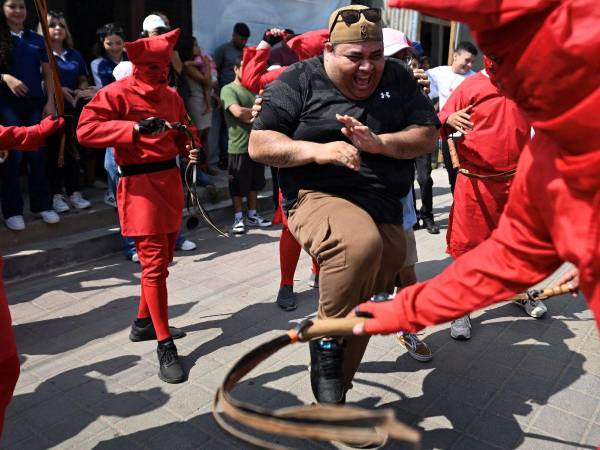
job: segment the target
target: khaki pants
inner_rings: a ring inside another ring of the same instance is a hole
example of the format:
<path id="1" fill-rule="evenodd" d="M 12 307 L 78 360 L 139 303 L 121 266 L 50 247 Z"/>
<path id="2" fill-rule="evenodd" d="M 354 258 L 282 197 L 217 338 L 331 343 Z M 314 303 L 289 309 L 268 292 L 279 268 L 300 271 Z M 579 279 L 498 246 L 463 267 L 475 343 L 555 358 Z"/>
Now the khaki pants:
<path id="1" fill-rule="evenodd" d="M 382 224 L 375 223 L 369 214 L 352 202 L 332 195 L 314 191 L 300 191 L 298 201 L 289 212 L 288 222 L 290 230 L 300 245 L 320 264 L 320 296 L 318 318 L 336 318 L 345 317 L 357 305 L 377 293 L 384 292 L 393 293 L 396 276 L 403 265 L 406 251 L 405 236 L 402 225 Z M 368 336 L 347 338 L 344 354 L 344 365 L 343 369 L 346 385 L 348 389 L 359 365 L 369 340 Z"/>

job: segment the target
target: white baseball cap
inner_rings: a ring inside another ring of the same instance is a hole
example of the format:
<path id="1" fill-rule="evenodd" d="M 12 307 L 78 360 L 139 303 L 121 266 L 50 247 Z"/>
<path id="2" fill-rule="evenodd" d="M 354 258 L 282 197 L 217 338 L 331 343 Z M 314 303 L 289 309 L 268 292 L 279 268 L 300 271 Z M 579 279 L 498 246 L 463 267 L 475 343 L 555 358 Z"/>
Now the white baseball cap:
<path id="1" fill-rule="evenodd" d="M 160 28 L 167 29 L 169 28 L 161 16 L 153 14 L 147 16 L 144 20 L 142 25 L 143 31 L 149 32 Z"/>

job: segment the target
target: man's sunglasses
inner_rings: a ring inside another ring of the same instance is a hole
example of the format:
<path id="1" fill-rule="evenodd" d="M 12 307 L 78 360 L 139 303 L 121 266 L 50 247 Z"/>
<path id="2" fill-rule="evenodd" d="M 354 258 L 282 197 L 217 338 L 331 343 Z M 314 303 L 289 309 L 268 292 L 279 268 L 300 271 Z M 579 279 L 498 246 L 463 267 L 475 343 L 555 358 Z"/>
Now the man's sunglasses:
<path id="1" fill-rule="evenodd" d="M 342 21 L 348 25 L 351 25 L 358 22 L 360 20 L 360 16 L 363 15 L 367 21 L 374 23 L 381 22 L 381 9 L 377 8 L 367 8 L 369 9 L 351 10 L 343 10 L 338 12 L 333 22 L 329 31 L 330 36 L 338 21 L 341 16 Z"/>

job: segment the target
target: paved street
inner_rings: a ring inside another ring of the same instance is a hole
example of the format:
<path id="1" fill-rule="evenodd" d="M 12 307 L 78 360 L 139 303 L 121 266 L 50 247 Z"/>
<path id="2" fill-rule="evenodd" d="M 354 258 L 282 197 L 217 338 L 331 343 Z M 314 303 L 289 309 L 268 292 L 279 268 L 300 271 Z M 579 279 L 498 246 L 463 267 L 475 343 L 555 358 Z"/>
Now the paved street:
<path id="1" fill-rule="evenodd" d="M 139 266 L 116 255 L 73 269 L 7 287 L 23 370 L 6 421 L 2 448 L 34 450 L 38 448 L 201 449 L 245 448 L 218 428 L 209 411 L 214 391 L 234 362 L 253 347 L 277 335 L 316 311 L 318 292 L 307 285 L 311 262 L 304 253 L 296 273 L 299 309 L 283 313 L 274 303 L 279 281 L 278 241 L 279 228 L 251 231 L 246 235 L 226 240 L 205 229 L 191 236 L 200 245 L 191 253 L 178 252 L 170 271 L 169 283 L 171 323 L 188 332 L 177 344 L 189 374 L 188 382 L 172 386 L 158 380 L 155 342 L 131 343 L 128 338 L 129 327 L 136 314 L 139 289 Z M 600 345 L 593 318 L 582 297 L 563 296 L 548 300 L 549 314 L 539 321 L 528 317 L 519 307 L 505 303 L 473 314 L 473 338 L 466 343 L 451 340 L 447 324 L 429 329 L 421 335 L 434 351 L 433 362 L 417 363 L 390 337 L 373 337 L 348 398 L 349 403 L 369 408 L 392 407 L 399 418 L 423 431 L 423 448 L 462 449 L 591 449 L 600 444 Z M 286 348 L 252 372 L 235 395 L 272 408 L 313 402 L 307 370 L 308 345 L 300 344 Z M 450 262 L 445 252 L 445 231 L 451 199 L 444 170 L 434 170 L 436 217 L 443 229 L 439 236 L 417 231 L 420 261 L 416 268 L 420 280 L 438 273 Z M 299 448 L 337 448 L 338 444 L 275 440 Z M 398 443 L 389 443 L 385 448 L 404 448 Z"/>

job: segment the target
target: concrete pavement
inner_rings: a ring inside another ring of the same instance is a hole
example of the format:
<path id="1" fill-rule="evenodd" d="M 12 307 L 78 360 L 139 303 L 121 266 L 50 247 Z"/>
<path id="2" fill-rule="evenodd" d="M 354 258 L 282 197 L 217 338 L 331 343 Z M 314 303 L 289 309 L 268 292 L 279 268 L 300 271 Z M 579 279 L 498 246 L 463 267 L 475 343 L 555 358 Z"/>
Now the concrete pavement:
<path id="1" fill-rule="evenodd" d="M 244 353 L 315 312 L 319 293 L 307 286 L 311 260 L 303 253 L 296 275 L 300 306 L 293 312 L 282 312 L 274 303 L 279 281 L 278 246 L 279 229 L 251 230 L 248 234 L 226 240 L 205 229 L 193 236 L 199 248 L 191 253 L 178 252 L 169 277 L 171 323 L 186 330 L 188 336 L 176 342 L 189 373 L 189 381 L 174 386 L 159 381 L 154 342 L 132 343 L 128 340 L 129 327 L 136 313 L 139 290 L 139 266 L 116 256 L 7 287 L 22 364 L 22 374 L 8 412 L 1 449 L 74 448 L 225 449 L 245 447 L 219 430 L 210 413 L 210 400 L 225 374 Z M 423 431 L 423 448 L 482 449 L 558 449 L 595 448 L 600 442 L 600 346 L 594 320 L 583 299 L 564 296 L 548 300 L 549 314 L 539 321 L 528 317 L 519 307 L 504 303 L 473 314 L 473 338 L 467 342 L 452 341 L 447 325 L 429 328 L 422 336 L 435 353 L 433 362 L 417 363 L 390 337 L 373 337 L 348 398 L 349 403 L 367 407 L 392 407 L 400 419 Z M 237 397 L 274 408 L 313 402 L 307 370 L 308 345 L 295 345 L 284 349 L 255 370 L 236 392 Z M 419 250 L 418 277 L 423 280 L 439 272 L 450 262 L 444 252 L 448 209 L 451 201 L 444 170 L 434 170 L 436 217 L 443 230 L 437 237 L 421 230 L 416 233 Z M 302 442 L 275 438 L 272 440 L 300 448 L 337 448 L 339 444 Z M 398 443 L 390 443 L 385 448 L 404 448 Z"/>

